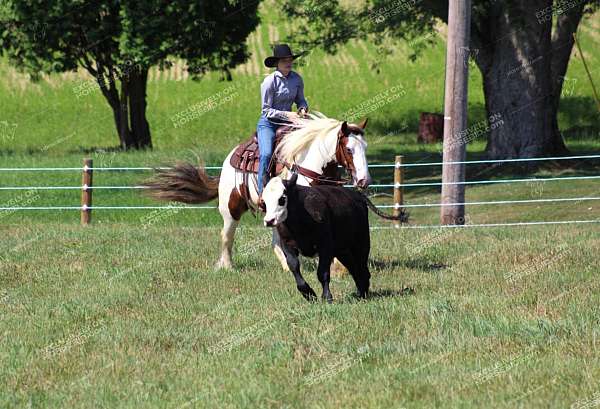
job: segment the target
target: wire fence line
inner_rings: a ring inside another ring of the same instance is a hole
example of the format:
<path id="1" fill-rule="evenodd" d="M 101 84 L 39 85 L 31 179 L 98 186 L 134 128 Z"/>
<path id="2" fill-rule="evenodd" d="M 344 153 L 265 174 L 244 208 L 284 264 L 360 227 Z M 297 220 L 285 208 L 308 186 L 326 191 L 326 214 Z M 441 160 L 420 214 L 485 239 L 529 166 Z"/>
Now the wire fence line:
<path id="1" fill-rule="evenodd" d="M 375 206 L 382 209 L 389 208 L 395 209 L 404 208 L 436 207 L 464 205 L 492 205 L 515 204 L 540 203 L 567 202 L 576 202 L 600 200 L 600 197 L 575 197 L 571 198 L 556 198 L 538 199 L 516 200 L 490 201 L 463 202 L 461 203 L 441 203 L 409 204 L 379 205 Z M 124 210 L 131 209 L 131 210 L 142 209 L 217 209 L 219 206 L 196 206 L 190 205 L 172 206 L 84 206 L 30 206 L 0 207 L 0 210 L 49 210 L 53 209 L 62 210 L 80 210 L 84 209 L 93 210 Z"/>
<path id="2" fill-rule="evenodd" d="M 376 188 L 393 187 L 415 187 L 432 186 L 455 185 L 493 184 L 504 183 L 542 182 L 566 180 L 579 180 L 600 179 L 600 176 L 574 176 L 570 177 L 542 178 L 507 179 L 496 179 L 472 181 L 450 182 L 430 182 L 418 183 L 396 184 L 374 184 L 368 186 L 370 187 Z"/>
<path id="3" fill-rule="evenodd" d="M 516 204 L 543 203 L 566 202 L 576 202 L 600 200 L 600 197 L 573 197 L 571 198 L 557 198 L 537 199 L 515 200 L 487 201 L 464 202 L 458 203 L 435 203 L 411 204 L 376 205 L 377 208 L 385 209 L 388 208 L 394 209 L 405 208 L 420 208 L 431 207 L 479 205 L 493 205 Z M 88 210 L 117 209 L 123 210 L 132 209 L 203 209 L 217 209 L 219 206 L 195 206 L 191 205 L 171 206 L 89 206 L 26 206 L 0 207 L 0 210 L 75 210 L 90 209 Z"/>
<path id="4" fill-rule="evenodd" d="M 454 165 L 455 164 L 477 164 L 500 163 L 513 163 L 535 161 L 569 160 L 580 159 L 596 159 L 600 158 L 600 155 L 578 155 L 576 156 L 553 157 L 533 158 L 518 158 L 514 159 L 488 160 L 459 161 L 418 163 L 408 163 L 402 164 L 396 163 L 396 167 L 406 167 L 429 166 Z"/>
<path id="5" fill-rule="evenodd" d="M 187 205 L 177 206 L 92 206 L 81 205 L 77 206 L 26 206 L 4 207 L 0 207 L 0 211 L 3 210 L 71 210 L 132 210 L 157 209 L 176 209 L 180 210 L 193 209 L 217 209 L 217 206 L 191 206 Z"/>
<path id="6" fill-rule="evenodd" d="M 600 200 L 600 197 L 577 197 L 573 198 L 557 198 L 539 199 L 517 200 L 489 201 L 466 202 L 458 203 L 431 203 L 423 204 L 381 205 L 376 207 L 383 208 L 408 208 L 431 207 L 456 206 L 477 205 L 489 205 L 512 204 L 541 203 L 566 202 L 574 202 L 585 201 Z"/>
<path id="7" fill-rule="evenodd" d="M 16 168 L 0 168 L 0 172 L 3 171 L 11 172 L 24 171 L 29 171 L 33 172 L 40 171 L 78 171 L 80 172 L 85 170 L 96 171 L 136 171 L 159 170 L 164 170 L 171 169 L 171 167 L 90 167 L 82 166 L 80 167 L 34 167 L 26 168 L 22 167 Z M 211 170 L 219 170 L 223 168 L 220 166 L 205 166 L 204 169 Z"/>
<path id="8" fill-rule="evenodd" d="M 600 176 L 566 176 L 568 177 L 545 178 L 500 179 L 481 180 L 473 181 L 451 182 L 432 182 L 416 183 L 376 184 L 372 184 L 368 186 L 374 188 L 378 188 L 395 187 L 393 188 L 408 187 L 439 186 L 448 185 L 458 185 L 462 184 L 466 185 L 479 184 L 514 183 L 544 182 L 566 180 L 583 180 L 600 179 Z M 82 186 L 18 186 L 0 187 L 0 190 L 91 190 L 112 189 L 116 190 L 139 189 L 149 189 L 149 187 L 137 185 L 129 186 L 88 186 L 84 185 Z M 344 187 L 353 187 L 353 185 L 344 185 Z"/>
<path id="9" fill-rule="evenodd" d="M 87 205 L 71 206 L 8 206 L 0 207 L 0 211 L 43 210 L 61 211 L 68 210 L 88 211 L 93 210 L 143 210 L 176 209 L 181 210 L 204 209 L 217 209 L 217 206 L 197 206 L 183 205 L 151 206 L 120 206 L 116 205 L 98 206 Z M 568 176 L 564 177 L 534 178 L 483 180 L 444 183 L 440 182 L 373 184 L 369 187 L 378 188 L 393 188 L 454 185 L 463 185 L 542 182 L 574 180 L 587 180 L 600 179 L 600 176 Z M 479 201 L 459 203 L 436 203 L 377 205 L 378 208 L 421 208 L 451 206 L 523 204 L 536 203 L 576 202 L 600 200 L 600 197 L 572 197 L 570 198 L 556 198 L 517 200 Z M 476 164 L 560 160 L 589 159 L 599 159 L 600 155 L 580 155 L 576 156 L 516 159 L 463 161 L 457 162 L 445 162 L 373 164 L 369 168 L 392 168 L 426 166 L 437 166 L 449 164 Z M 387 229 L 430 228 L 500 227 L 505 226 L 522 226 L 552 224 L 581 224 L 598 223 L 600 220 L 571 220 L 569 221 L 549 221 L 481 224 L 449 225 L 375 226 L 371 230 Z M 168 167 L 83 167 L 56 167 L 0 168 L 0 172 L 46 171 L 142 171 L 171 169 Z M 23 190 L 83 190 L 133 190 L 148 189 L 148 186 L 89 186 L 85 184 L 81 186 L 8 186 L 0 187 L 0 191 Z M 206 170 L 221 170 L 222 166 L 205 166 Z"/>
<path id="10" fill-rule="evenodd" d="M 427 229 L 454 228 L 458 229 L 473 228 L 498 227 L 530 226 L 547 225 L 583 224 L 591 224 L 600 223 L 600 219 L 593 220 L 578 220 L 556 221 L 546 221 L 524 222 L 497 223 L 479 224 L 449 225 L 406 225 L 395 227 L 397 226 L 373 226 L 369 228 L 372 230 L 411 229 Z"/>
<path id="11" fill-rule="evenodd" d="M 534 158 L 525 158 L 489 160 L 456 161 L 442 162 L 410 163 L 401 163 L 371 164 L 367 166 L 370 168 L 383 168 L 406 167 L 429 166 L 436 166 L 460 164 L 466 164 L 511 163 L 538 161 L 570 160 L 579 159 L 600 159 L 600 155 L 579 155 L 575 156 L 550 157 Z M 0 172 L 5 171 L 9 172 L 24 171 L 80 171 L 84 170 L 101 171 L 137 171 L 160 170 L 170 169 L 170 167 L 82 167 L 40 167 L 18 168 L 0 168 Z M 211 170 L 220 170 L 223 166 L 204 166 L 204 169 Z"/>

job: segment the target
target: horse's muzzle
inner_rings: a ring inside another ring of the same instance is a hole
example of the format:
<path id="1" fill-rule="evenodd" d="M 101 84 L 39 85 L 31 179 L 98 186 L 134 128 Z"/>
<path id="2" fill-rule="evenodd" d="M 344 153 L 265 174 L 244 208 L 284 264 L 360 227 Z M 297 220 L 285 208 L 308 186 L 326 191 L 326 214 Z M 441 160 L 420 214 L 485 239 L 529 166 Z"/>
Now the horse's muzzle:
<path id="1" fill-rule="evenodd" d="M 371 179 L 369 178 L 365 178 L 367 179 L 362 179 L 357 182 L 357 187 L 362 188 L 367 188 L 371 182 Z"/>

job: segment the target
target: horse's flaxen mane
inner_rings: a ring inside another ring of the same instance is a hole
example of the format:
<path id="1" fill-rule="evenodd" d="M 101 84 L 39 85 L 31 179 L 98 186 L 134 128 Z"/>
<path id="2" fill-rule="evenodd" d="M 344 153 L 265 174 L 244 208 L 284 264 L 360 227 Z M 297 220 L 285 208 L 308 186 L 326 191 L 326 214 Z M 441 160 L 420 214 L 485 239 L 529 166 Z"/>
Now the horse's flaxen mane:
<path id="1" fill-rule="evenodd" d="M 337 128 L 341 126 L 342 122 L 335 119 L 326 117 L 320 113 L 317 115 L 311 114 L 311 119 L 302 121 L 300 127 L 286 135 L 279 144 L 275 153 L 280 159 L 291 163 L 295 162 L 295 158 L 299 153 L 305 151 L 315 141 L 320 139 L 323 140 L 329 135 L 333 135 L 333 137 L 337 137 L 337 132 L 333 132 Z"/>

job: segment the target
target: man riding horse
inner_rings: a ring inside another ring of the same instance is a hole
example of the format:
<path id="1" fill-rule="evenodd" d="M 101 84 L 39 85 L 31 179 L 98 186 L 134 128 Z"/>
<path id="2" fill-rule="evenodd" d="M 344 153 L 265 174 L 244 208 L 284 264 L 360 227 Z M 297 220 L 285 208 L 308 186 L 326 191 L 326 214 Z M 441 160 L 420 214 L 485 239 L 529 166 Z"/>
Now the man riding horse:
<path id="1" fill-rule="evenodd" d="M 259 203 L 262 203 L 262 191 L 269 179 L 268 170 L 273 152 L 273 148 L 276 132 L 279 127 L 293 123 L 307 114 L 308 110 L 308 105 L 304 95 L 304 85 L 302 77 L 292 69 L 293 60 L 299 57 L 304 53 L 294 55 L 287 43 L 274 46 L 273 55 L 268 57 L 264 60 L 264 65 L 271 68 L 276 67 L 275 71 L 266 77 L 261 84 L 261 92 L 262 110 L 257 126 L 258 143 L 260 151 L 257 187 L 259 195 Z M 297 106 L 298 112 L 291 111 L 293 102 Z"/>

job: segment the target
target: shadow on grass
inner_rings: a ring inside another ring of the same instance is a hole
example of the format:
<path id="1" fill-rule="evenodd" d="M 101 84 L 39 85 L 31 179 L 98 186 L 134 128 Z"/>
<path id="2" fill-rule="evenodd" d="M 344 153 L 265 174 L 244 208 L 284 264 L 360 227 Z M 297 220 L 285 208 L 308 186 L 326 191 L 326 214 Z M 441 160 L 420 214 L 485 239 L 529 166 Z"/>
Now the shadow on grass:
<path id="1" fill-rule="evenodd" d="M 128 152 L 120 146 L 93 146 L 89 147 L 79 146 L 71 149 L 66 152 L 73 154 L 83 154 L 106 153 L 110 153 L 114 152 L 117 153 Z M 143 152 L 143 149 L 138 150 Z"/>
<path id="2" fill-rule="evenodd" d="M 414 133 L 418 132 L 420 116 L 421 112 L 426 112 L 421 109 L 410 109 L 398 113 L 394 117 L 384 121 L 370 122 L 369 124 L 368 131 L 386 135 L 396 135 L 403 132 L 410 132 Z M 469 123 L 475 123 L 484 120 L 487 116 L 484 104 L 483 103 L 469 104 Z M 438 110 L 428 111 L 427 112 L 442 114 L 443 106 L 440 106 Z"/>
<path id="3" fill-rule="evenodd" d="M 561 98 L 559 114 L 559 120 L 561 128 L 568 139 L 583 138 L 588 138 L 592 135 L 600 132 L 600 113 L 598 113 L 594 99 L 590 96 L 567 96 Z M 369 123 L 369 132 L 372 132 L 384 135 L 396 135 L 409 132 L 414 133 L 418 132 L 420 116 L 422 109 L 409 109 L 398 113 L 392 118 L 382 121 L 374 121 Z M 485 121 L 488 116 L 484 103 L 470 103 L 468 109 L 468 123 L 472 125 L 478 122 Z M 442 105 L 435 113 L 442 114 L 443 110 Z M 412 142 L 416 143 L 416 139 Z"/>
<path id="4" fill-rule="evenodd" d="M 364 302 L 369 302 L 369 300 L 397 297 L 403 297 L 413 295 L 417 292 L 411 287 L 405 287 L 400 290 L 392 289 L 386 289 L 370 290 L 366 299 L 359 298 L 354 291 L 350 293 L 344 295 L 334 300 L 334 304 L 352 304 Z"/>
<path id="5" fill-rule="evenodd" d="M 589 137 L 591 133 L 596 133 L 600 132 L 600 114 L 597 110 L 597 106 L 594 100 L 591 96 L 569 96 L 561 98 L 559 112 L 559 120 L 562 127 L 567 129 L 566 133 L 571 137 Z"/>
<path id="6" fill-rule="evenodd" d="M 405 287 L 400 290 L 386 289 L 382 289 L 369 292 L 368 299 L 378 298 L 397 297 L 401 297 L 413 295 L 416 293 L 413 287 Z"/>
<path id="7" fill-rule="evenodd" d="M 369 268 L 381 273 L 385 270 L 390 270 L 396 267 L 400 267 L 415 270 L 419 270 L 425 272 L 434 272 L 448 268 L 448 265 L 440 263 L 432 263 L 431 260 L 425 259 L 413 259 L 409 260 L 370 260 L 369 263 Z"/>

